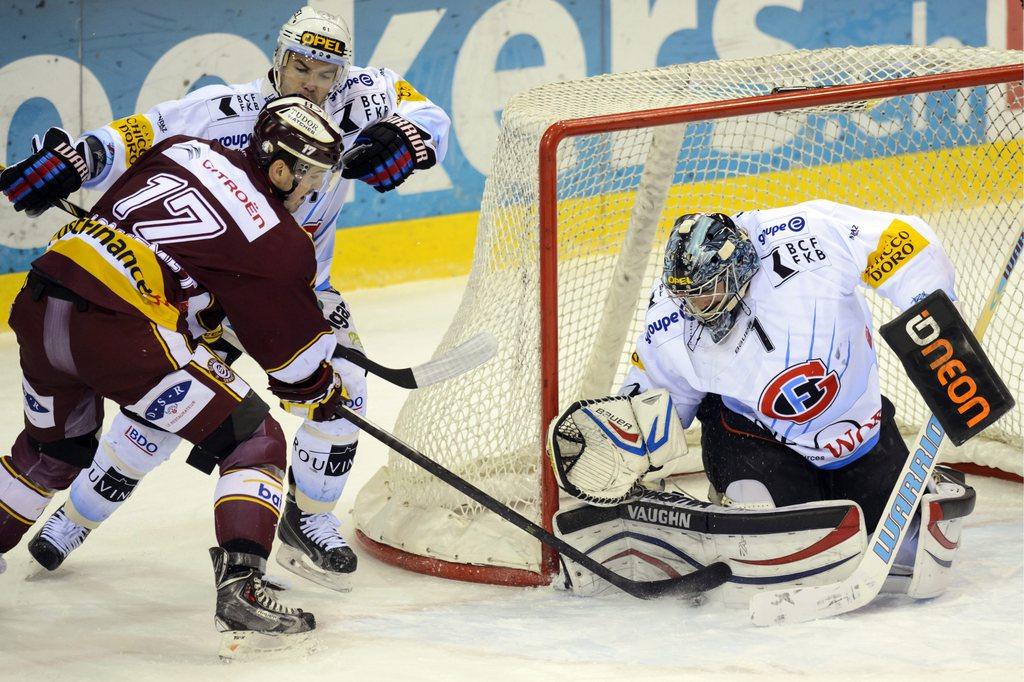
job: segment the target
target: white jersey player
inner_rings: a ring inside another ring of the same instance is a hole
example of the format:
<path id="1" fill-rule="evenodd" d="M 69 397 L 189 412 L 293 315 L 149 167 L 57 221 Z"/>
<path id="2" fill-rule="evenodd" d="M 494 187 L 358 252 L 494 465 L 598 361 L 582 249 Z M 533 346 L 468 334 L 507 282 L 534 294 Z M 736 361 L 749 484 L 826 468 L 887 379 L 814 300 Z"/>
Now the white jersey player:
<path id="1" fill-rule="evenodd" d="M 873 325 L 863 290 L 872 289 L 903 311 L 938 289 L 954 299 L 954 270 L 932 229 L 919 217 L 867 210 L 821 200 L 786 207 L 740 213 L 733 217 L 718 213 L 684 215 L 675 221 L 666 249 L 663 275 L 652 289 L 649 306 L 619 398 L 585 400 L 573 405 L 552 425 L 549 443 L 559 482 L 566 491 L 592 505 L 621 506 L 619 515 L 575 518 L 568 526 L 595 547 L 595 527 L 613 519 L 639 538 L 631 524 L 656 525 L 664 535 L 706 550 L 713 544 L 721 550 L 722 537 L 695 537 L 691 503 L 673 499 L 661 500 L 667 510 L 652 508 L 638 482 L 651 470 L 663 477 L 687 451 L 680 429 L 700 420 L 703 466 L 712 487 L 712 502 L 722 508 L 760 510 L 852 500 L 862 509 L 862 534 L 873 532 L 909 452 L 895 425 L 893 405 L 880 392 Z M 844 554 L 831 545 L 825 553 L 820 545 L 797 554 L 813 562 L 811 570 L 743 578 L 744 562 L 735 571 L 747 585 L 804 578 L 836 569 L 859 551 L 853 544 Z M 910 592 L 913 596 L 931 596 L 949 581 L 937 558 L 956 544 L 938 546 Z M 947 475 L 940 489 L 942 500 L 956 500 L 956 514 L 965 516 L 973 506 L 973 493 Z M 912 571 L 917 543 L 907 542 L 901 565 Z M 755 532 L 795 533 L 790 524 L 763 525 Z M 604 527 L 610 542 L 621 534 L 621 526 Z M 686 518 L 685 525 L 656 522 L 661 518 Z M 752 558 L 779 565 L 778 554 Z M 735 549 L 735 557 L 745 556 L 751 545 Z M 949 532 L 959 533 L 960 517 Z M 740 536 L 735 526 L 726 536 Z"/>
<path id="2" fill-rule="evenodd" d="M 348 306 L 329 281 L 335 236 L 335 222 L 355 178 L 384 193 L 398 186 L 414 171 L 430 168 L 445 157 L 450 121 L 447 114 L 391 69 L 351 66 L 352 44 L 348 28 L 339 17 L 305 6 L 282 27 L 269 76 L 246 83 L 203 87 L 181 99 L 158 104 L 144 113 L 121 118 L 74 141 L 68 137 L 60 148 L 66 162 L 51 179 L 25 196 L 11 197 L 17 209 L 39 212 L 77 189 L 80 175 L 85 187 L 105 191 L 147 150 L 169 136 L 183 134 L 216 140 L 228 148 L 246 148 L 256 119 L 267 100 L 279 95 L 300 94 L 323 106 L 342 131 L 346 151 L 341 172 L 332 174 L 292 212 L 314 241 L 318 265 L 316 287 L 324 314 L 334 328 L 339 345 L 362 350 Z M 355 555 L 338 532 L 332 510 L 340 498 L 354 458 L 359 430 L 345 420 L 304 425 L 295 436 L 289 478 L 292 486 L 279 532 L 278 561 L 287 568 L 334 589 L 347 589 L 347 577 L 356 567 Z M 86 471 L 71 488 L 70 503 L 52 516 L 28 548 L 51 571 L 128 497 L 124 492 L 109 494 L 92 483 L 109 474 L 131 482 L 127 490 L 175 449 L 180 439 L 121 414 L 99 448 L 110 458 L 97 457 L 93 466 L 105 471 Z M 336 360 L 346 392 L 346 406 L 361 413 L 366 411 L 365 371 L 343 360 Z M 195 331 L 209 341 L 215 338 L 220 322 L 199 312 Z M 147 452 L 146 467 L 124 465 L 139 448 Z M 230 347 L 214 344 L 217 349 L 236 354 Z"/>
<path id="3" fill-rule="evenodd" d="M 644 331 L 637 340 L 635 360 L 626 380 L 629 389 L 667 388 L 683 426 L 701 420 L 706 470 L 715 490 L 735 500 L 766 502 L 779 506 L 820 499 L 853 499 L 863 506 L 869 532 L 873 529 L 907 453 L 893 420 L 893 407 L 880 393 L 873 325 L 862 290 L 871 288 L 903 310 L 937 288 L 954 298 L 954 270 L 932 229 L 921 218 L 865 210 L 827 201 L 811 201 L 793 206 L 742 213 L 733 218 L 720 214 L 689 214 L 676 221 L 666 252 L 666 274 L 653 288 Z"/>

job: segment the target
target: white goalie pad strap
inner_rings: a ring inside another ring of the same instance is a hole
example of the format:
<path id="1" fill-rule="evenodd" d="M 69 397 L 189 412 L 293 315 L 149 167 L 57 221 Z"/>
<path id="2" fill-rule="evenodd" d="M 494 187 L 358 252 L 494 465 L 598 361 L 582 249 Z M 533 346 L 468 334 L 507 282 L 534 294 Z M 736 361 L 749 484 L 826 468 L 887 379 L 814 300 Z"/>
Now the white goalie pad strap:
<path id="1" fill-rule="evenodd" d="M 650 467 L 643 436 L 638 428 L 629 397 L 618 396 L 576 402 L 554 421 L 549 431 L 548 448 L 560 486 L 568 493 L 591 504 L 602 506 L 613 505 L 639 492 L 638 483 Z"/>
<path id="2" fill-rule="evenodd" d="M 0 457 L 0 511 L 8 514 L 17 520 L 27 525 L 32 525 L 39 517 L 45 509 L 53 494 L 44 488 L 35 484 L 21 474 L 15 468 L 10 457 Z"/>
<path id="3" fill-rule="evenodd" d="M 937 484 L 937 492 L 924 495 L 921 502 L 921 521 L 912 577 L 907 592 L 908 596 L 920 599 L 932 598 L 946 591 L 951 580 L 953 560 L 959 548 L 964 519 L 973 511 L 975 500 L 975 490 L 950 480 L 940 480 Z"/>
<path id="4" fill-rule="evenodd" d="M 648 390 L 629 399 L 640 432 L 643 436 L 652 473 L 661 479 L 682 471 L 688 466 L 684 459 L 688 453 L 688 447 L 684 434 L 683 428 L 675 411 L 673 402 L 668 391 L 664 389 Z"/>
<path id="5" fill-rule="evenodd" d="M 850 574 L 866 547 L 867 538 L 860 506 L 848 501 L 818 502 L 762 511 L 729 508 L 698 501 L 681 493 L 645 491 L 640 499 L 609 508 L 583 506 L 556 514 L 555 533 L 621 575 L 634 580 L 650 581 L 683 575 L 717 560 L 727 561 L 734 575 L 715 595 L 727 604 L 746 607 L 753 592 L 796 584 L 807 585 L 831 583 Z M 611 586 L 563 556 L 562 586 L 584 596 L 614 591 Z"/>

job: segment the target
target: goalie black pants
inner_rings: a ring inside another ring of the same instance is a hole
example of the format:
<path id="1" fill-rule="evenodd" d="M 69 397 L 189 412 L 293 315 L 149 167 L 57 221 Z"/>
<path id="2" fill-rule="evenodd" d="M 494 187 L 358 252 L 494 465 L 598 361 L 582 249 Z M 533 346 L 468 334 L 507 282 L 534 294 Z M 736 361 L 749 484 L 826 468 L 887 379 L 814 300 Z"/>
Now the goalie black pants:
<path id="1" fill-rule="evenodd" d="M 908 450 L 894 422 L 894 406 L 882 395 L 881 423 L 878 443 L 873 448 L 848 465 L 834 469 L 820 469 L 809 462 L 800 454 L 774 439 L 770 431 L 724 407 L 720 396 L 708 394 L 696 412 L 702 428 L 701 440 L 703 461 L 707 477 L 715 490 L 723 493 L 731 482 L 742 480 L 755 480 L 765 485 L 777 507 L 833 499 L 847 499 L 859 503 L 864 514 L 867 532 L 871 533 L 881 516 L 896 479 L 908 456 Z"/>

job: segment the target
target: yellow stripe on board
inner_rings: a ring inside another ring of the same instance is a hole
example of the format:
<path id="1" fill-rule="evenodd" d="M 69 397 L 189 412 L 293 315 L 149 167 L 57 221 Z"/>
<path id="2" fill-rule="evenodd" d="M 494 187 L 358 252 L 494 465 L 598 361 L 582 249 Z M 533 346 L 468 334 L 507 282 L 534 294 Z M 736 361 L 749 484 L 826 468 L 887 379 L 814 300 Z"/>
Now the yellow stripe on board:
<path id="1" fill-rule="evenodd" d="M 918 215 L 949 209 L 961 210 L 987 204 L 1004 204 L 1021 200 L 1024 181 L 1024 142 L 1014 140 L 983 145 L 771 172 L 671 186 L 661 218 L 658 243 L 666 236 L 674 218 L 684 213 L 701 212 L 723 212 L 734 214 L 741 211 L 779 207 L 816 199 L 825 199 L 873 210 Z M 559 222 L 572 231 L 560 234 L 560 254 L 567 257 L 585 257 L 606 255 L 621 245 L 621 235 L 609 237 L 611 230 L 625 232 L 636 192 L 622 192 L 591 197 L 561 200 L 558 206 Z M 517 216 L 513 213 L 524 211 L 522 207 L 506 208 L 508 220 L 526 220 L 530 215 Z"/>
<path id="2" fill-rule="evenodd" d="M 3 317 L 0 321 L 0 330 L 9 331 L 10 329 L 8 322 L 10 313 L 10 309 L 14 299 L 25 284 L 26 278 L 26 273 L 22 272 L 4 274 L 0 275 L 0 308 L 3 312 Z"/>
<path id="3" fill-rule="evenodd" d="M 479 211 L 342 229 L 337 232 L 331 276 L 332 284 L 341 291 L 387 286 L 411 281 L 451 277 L 467 274 L 471 265 Z"/>

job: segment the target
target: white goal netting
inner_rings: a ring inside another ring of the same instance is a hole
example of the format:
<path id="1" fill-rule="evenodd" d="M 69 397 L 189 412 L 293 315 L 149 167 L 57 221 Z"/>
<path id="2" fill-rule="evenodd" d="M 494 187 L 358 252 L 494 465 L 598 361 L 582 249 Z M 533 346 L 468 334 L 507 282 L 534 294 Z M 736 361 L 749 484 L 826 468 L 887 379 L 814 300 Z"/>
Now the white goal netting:
<path id="1" fill-rule="evenodd" d="M 559 391 L 561 407 L 579 397 L 605 395 L 618 387 L 642 319 L 650 285 L 659 274 L 666 229 L 679 214 L 698 211 L 736 212 L 824 198 L 872 209 L 920 215 L 936 229 L 957 268 L 957 287 L 969 324 L 977 316 L 1024 221 L 1022 96 L 1019 84 L 993 85 L 727 118 L 719 120 L 600 133 L 566 139 L 558 149 L 557 184 Z M 461 378 L 410 394 L 397 423 L 396 434 L 524 515 L 540 522 L 541 396 L 539 321 L 538 144 L 547 127 L 560 120 L 765 95 L 775 91 L 880 81 L 1021 63 L 1022 52 L 964 48 L 873 47 L 806 51 L 739 61 L 715 61 L 545 85 L 510 100 L 484 194 L 473 265 L 462 304 L 438 351 L 448 349 L 483 329 L 499 338 L 499 354 L 485 366 Z M 539 570 L 539 543 L 393 453 L 389 461 L 360 493 L 355 508 L 357 526 L 367 538 L 409 553 L 452 562 Z M 1024 306 L 1019 273 L 1015 274 L 983 343 L 1019 404 L 982 438 L 946 452 L 946 460 L 971 461 L 1021 474 Z M 879 348 L 883 391 L 895 402 L 901 427 L 910 432 L 925 419 L 926 409 L 889 350 Z M 896 315 L 894 307 L 869 293 L 876 326 Z"/>

